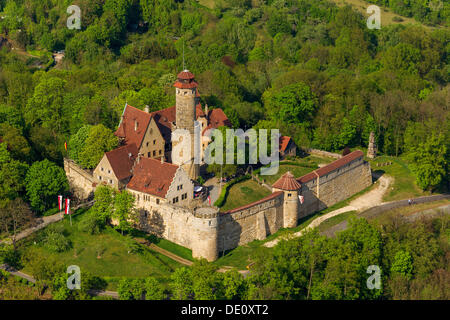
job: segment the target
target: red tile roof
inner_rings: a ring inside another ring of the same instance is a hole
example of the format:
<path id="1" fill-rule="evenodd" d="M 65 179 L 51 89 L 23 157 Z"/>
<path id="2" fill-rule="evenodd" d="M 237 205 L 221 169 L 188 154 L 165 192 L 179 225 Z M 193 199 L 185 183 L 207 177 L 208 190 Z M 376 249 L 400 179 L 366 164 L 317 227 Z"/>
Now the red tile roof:
<path id="1" fill-rule="evenodd" d="M 134 174 L 127 186 L 127 188 L 165 198 L 168 190 L 175 176 L 178 166 L 176 165 L 158 160 L 150 158 L 140 158 L 138 164 L 137 162 L 134 168 Z"/>
<path id="2" fill-rule="evenodd" d="M 199 102 L 196 106 L 196 118 L 200 117 L 201 116 L 205 116 L 205 114 L 202 108 L 202 106 Z"/>
<path id="3" fill-rule="evenodd" d="M 125 138 L 125 144 L 135 144 L 139 150 L 146 131 L 152 117 L 153 117 L 165 141 L 170 143 L 171 139 L 172 125 L 176 120 L 176 106 L 171 107 L 149 113 L 131 106 L 127 105 L 125 109 L 121 123 L 115 133 L 116 136 Z M 217 128 L 221 126 L 231 127 L 232 126 L 230 121 L 221 108 L 215 108 L 217 109 L 209 110 L 208 125 L 204 130 L 205 131 L 210 128 Z M 196 105 L 196 118 L 206 115 L 205 114 L 200 103 Z M 134 130 L 135 126 L 135 121 L 139 122 L 137 131 Z"/>
<path id="4" fill-rule="evenodd" d="M 150 113 L 150 114 L 154 119 L 163 137 L 166 142 L 171 142 L 172 123 L 176 121 L 176 108 L 175 106 L 164 109 L 160 110 Z"/>
<path id="5" fill-rule="evenodd" d="M 128 178 L 132 175 L 132 171 L 133 165 L 138 153 L 138 150 L 134 143 L 130 145 L 126 145 L 105 153 L 106 156 L 111 166 L 116 177 L 120 180 Z"/>
<path id="6" fill-rule="evenodd" d="M 208 111 L 208 126 L 203 130 L 202 134 L 204 134 L 208 129 L 212 129 L 212 128 L 216 129 L 221 126 L 232 127 L 232 124 L 221 108 L 217 108 Z"/>
<path id="7" fill-rule="evenodd" d="M 150 114 L 146 113 L 146 112 L 128 105 L 126 105 L 119 128 L 116 130 L 115 135 L 119 137 L 125 138 L 125 144 L 129 145 L 134 144 L 139 149 L 151 118 Z M 137 130 L 135 130 L 135 124 L 137 121 Z"/>
<path id="8" fill-rule="evenodd" d="M 290 141 L 291 141 L 291 138 L 288 136 L 281 136 L 280 139 L 280 151 L 283 152 L 285 151 L 288 146 Z"/>
<path id="9" fill-rule="evenodd" d="M 188 70 L 184 70 L 180 72 L 177 76 L 178 79 L 183 80 L 190 80 L 195 78 L 195 76 Z"/>
<path id="10" fill-rule="evenodd" d="M 181 89 L 192 89 L 198 87 L 198 83 L 193 80 L 189 82 L 185 82 L 177 81 L 174 83 L 174 87 Z"/>
<path id="11" fill-rule="evenodd" d="M 272 186 L 273 188 L 277 188 L 277 189 L 289 191 L 298 190 L 301 188 L 301 184 L 297 181 L 292 173 L 288 171 L 275 182 Z"/>
<path id="12" fill-rule="evenodd" d="M 282 191 L 277 191 L 257 201 L 250 204 L 239 207 L 222 213 L 220 213 L 224 215 L 226 214 L 230 214 L 247 209 L 268 201 L 277 197 L 283 193 Z"/>
<path id="13" fill-rule="evenodd" d="M 296 179 L 300 183 L 304 183 L 309 181 L 317 177 L 317 175 L 320 177 L 325 175 L 339 168 L 340 168 L 353 161 L 364 156 L 364 154 L 361 150 L 356 150 L 345 156 L 325 166 Z"/>

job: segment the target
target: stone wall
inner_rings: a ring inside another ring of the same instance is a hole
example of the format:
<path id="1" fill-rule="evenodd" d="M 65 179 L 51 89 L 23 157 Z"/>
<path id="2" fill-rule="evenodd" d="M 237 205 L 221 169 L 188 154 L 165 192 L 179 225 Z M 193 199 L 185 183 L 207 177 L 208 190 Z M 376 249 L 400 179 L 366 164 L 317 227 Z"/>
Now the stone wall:
<path id="1" fill-rule="evenodd" d="M 192 249 L 193 257 L 198 258 L 203 257 L 210 261 L 217 259 L 219 253 L 256 240 L 261 240 L 282 228 L 285 215 L 283 204 L 285 192 L 277 191 L 256 202 L 219 214 L 216 207 L 208 207 L 191 209 L 166 203 L 162 203 L 158 205 L 154 202 L 138 202 L 141 209 L 140 229 L 149 232 L 185 247 Z M 321 176 L 316 173 L 316 177 L 302 184 L 300 194 L 304 196 L 304 203 L 300 205 L 298 217 L 302 218 L 348 198 L 354 194 L 366 188 L 372 184 L 370 165 L 360 157 Z"/>
<path id="2" fill-rule="evenodd" d="M 260 240 L 264 239 L 269 235 L 274 233 L 280 229 L 283 225 L 283 192 L 276 192 L 269 196 L 251 204 L 221 214 L 219 218 L 218 243 L 218 247 L 219 251 L 228 250 L 255 240 Z"/>
<path id="3" fill-rule="evenodd" d="M 69 184 L 71 191 L 75 197 L 81 200 L 85 200 L 94 193 L 96 180 L 90 172 L 84 169 L 79 166 L 72 160 L 65 158 L 64 161 L 64 168 Z"/>
<path id="4" fill-rule="evenodd" d="M 342 155 L 335 153 L 330 152 L 322 150 L 316 149 L 306 148 L 308 149 L 304 149 L 304 151 L 310 154 L 315 155 L 327 157 L 330 157 L 338 159 L 342 158 Z"/>
<path id="5" fill-rule="evenodd" d="M 302 218 L 311 214 L 317 211 L 322 210 L 346 199 L 372 185 L 372 178 L 370 164 L 364 161 L 361 157 L 323 176 L 317 177 L 305 183 L 302 183 L 302 188 L 300 194 L 304 196 L 304 203 L 300 205 L 300 212 L 299 217 Z"/>

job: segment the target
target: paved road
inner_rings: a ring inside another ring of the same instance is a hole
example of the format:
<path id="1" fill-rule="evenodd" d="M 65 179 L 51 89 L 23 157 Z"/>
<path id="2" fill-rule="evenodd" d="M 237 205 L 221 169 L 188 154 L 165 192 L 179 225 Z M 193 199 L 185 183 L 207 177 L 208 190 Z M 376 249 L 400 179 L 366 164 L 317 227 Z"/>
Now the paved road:
<path id="1" fill-rule="evenodd" d="M 393 178 L 385 175 L 379 177 L 376 183 L 378 184 L 377 187 L 366 193 L 357 198 L 349 203 L 349 205 L 320 216 L 312 221 L 307 227 L 289 236 L 298 237 L 308 230 L 315 228 L 320 225 L 324 221 L 345 212 L 352 211 L 360 211 L 372 207 L 376 206 L 382 203 L 382 198 L 384 194 L 388 189 L 390 184 L 393 182 Z M 276 245 L 281 239 L 277 238 L 264 244 L 264 246 L 268 247 L 272 247 Z"/>
<path id="2" fill-rule="evenodd" d="M 205 182 L 203 186 L 208 187 L 209 193 L 211 200 L 211 204 L 213 205 L 214 203 L 218 198 L 221 192 L 221 186 L 220 188 L 219 178 L 215 177 L 213 177 Z M 208 205 L 209 203 L 207 199 L 204 203 Z"/>
<path id="3" fill-rule="evenodd" d="M 400 207 L 404 207 L 409 206 L 408 200 L 401 200 L 387 203 L 370 209 L 363 212 L 358 215 L 360 217 L 364 217 L 370 219 L 375 217 L 389 210 Z M 450 213 L 449 205 L 438 204 L 432 208 L 419 210 L 410 214 L 406 219 L 411 221 L 420 217 L 420 216 L 432 214 L 439 209 L 442 209 L 446 214 Z M 330 237 L 334 237 L 336 233 L 347 229 L 349 221 L 345 220 L 333 226 L 320 234 Z M 416 198 L 412 200 L 417 203 L 422 203 L 436 201 L 447 198 L 450 199 L 450 195 L 434 195 L 436 196 L 431 196 Z"/>

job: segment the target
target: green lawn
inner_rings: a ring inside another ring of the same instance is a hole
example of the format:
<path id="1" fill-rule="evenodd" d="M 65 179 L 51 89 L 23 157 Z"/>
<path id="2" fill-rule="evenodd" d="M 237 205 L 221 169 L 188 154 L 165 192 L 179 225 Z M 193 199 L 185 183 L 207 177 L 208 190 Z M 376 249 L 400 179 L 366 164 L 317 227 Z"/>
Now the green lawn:
<path id="1" fill-rule="evenodd" d="M 77 227 L 81 215 L 73 216 L 73 226 L 70 227 L 69 218 L 57 223 L 64 225 L 68 237 L 72 243 L 72 248 L 66 252 L 60 253 L 52 253 L 38 243 L 34 244 L 41 230 L 25 240 L 22 247 L 24 251 L 32 249 L 37 251 L 40 255 L 47 256 L 54 256 L 65 265 L 78 265 L 82 271 L 85 270 L 94 275 L 105 278 L 109 284 L 108 289 L 114 290 L 117 285 L 118 280 L 122 277 L 138 278 L 141 277 L 153 276 L 163 283 L 167 283 L 169 275 L 176 269 L 182 265 L 165 256 L 153 251 L 142 245 L 141 244 L 142 253 L 128 253 L 125 237 L 110 227 L 107 227 L 101 234 L 95 235 L 91 235 L 79 231 Z M 22 272 L 30 273 L 29 267 L 25 266 Z M 102 253 L 98 258 L 98 252 Z"/>
<path id="2" fill-rule="evenodd" d="M 304 158 L 296 158 L 295 160 L 291 160 L 281 161 L 278 173 L 273 175 L 259 175 L 259 178 L 264 180 L 267 183 L 271 185 L 281 177 L 285 172 L 290 171 L 296 177 L 298 178 L 318 168 L 319 168 L 319 164 L 327 164 L 337 159 L 325 157 L 320 157 L 311 155 Z"/>
<path id="3" fill-rule="evenodd" d="M 423 192 L 416 184 L 416 178 L 409 168 L 407 162 L 400 157 L 380 156 L 370 161 L 371 167 L 373 172 L 381 172 L 393 177 L 394 178 L 394 182 L 388 192 L 384 195 L 383 200 L 386 201 L 391 201 L 423 196 L 430 195 L 430 192 Z M 389 162 L 390 160 L 392 165 L 377 167 L 376 164 L 381 164 Z"/>
<path id="4" fill-rule="evenodd" d="M 271 194 L 270 190 L 264 187 L 259 185 L 257 182 L 250 179 L 245 181 L 240 182 L 233 185 L 229 190 L 224 206 L 221 207 L 221 211 L 224 212 L 254 202 L 263 198 Z"/>

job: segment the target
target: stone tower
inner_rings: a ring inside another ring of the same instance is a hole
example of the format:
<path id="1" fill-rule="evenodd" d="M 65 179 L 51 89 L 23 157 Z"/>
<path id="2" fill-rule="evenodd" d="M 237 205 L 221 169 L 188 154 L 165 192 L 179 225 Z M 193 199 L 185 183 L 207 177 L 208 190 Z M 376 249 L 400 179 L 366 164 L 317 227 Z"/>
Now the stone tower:
<path id="1" fill-rule="evenodd" d="M 278 180 L 272 185 L 273 192 L 280 191 L 284 192 L 283 209 L 283 228 L 292 228 L 297 226 L 298 219 L 299 215 L 299 191 L 301 187 L 300 183 L 294 177 L 291 172 L 287 172 Z"/>
<path id="2" fill-rule="evenodd" d="M 374 132 L 371 132 L 370 135 L 369 139 L 369 143 L 367 153 L 367 157 L 371 159 L 373 159 L 376 157 L 377 151 L 376 147 L 375 140 Z"/>
<path id="3" fill-rule="evenodd" d="M 196 121 L 196 105 L 195 107 L 197 89 L 198 85 L 194 78 L 193 74 L 187 70 L 184 70 L 177 75 L 177 79 L 174 85 L 176 89 L 176 121 L 173 130 L 178 129 L 186 130 L 190 136 L 188 137 L 183 137 L 178 140 L 173 142 L 173 147 L 178 143 L 183 143 L 184 150 L 190 150 L 190 155 L 173 155 L 172 158 L 174 163 L 183 167 L 191 179 L 196 180 L 199 175 L 199 164 L 194 164 L 194 156 L 195 134 L 194 136 L 195 127 L 199 125 Z"/>

